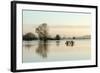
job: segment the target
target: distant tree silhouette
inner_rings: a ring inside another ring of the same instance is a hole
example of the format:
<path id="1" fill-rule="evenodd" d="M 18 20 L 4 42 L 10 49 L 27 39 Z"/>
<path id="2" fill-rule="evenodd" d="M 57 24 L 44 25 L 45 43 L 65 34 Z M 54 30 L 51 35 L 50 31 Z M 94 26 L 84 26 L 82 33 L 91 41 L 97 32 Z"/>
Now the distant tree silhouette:
<path id="1" fill-rule="evenodd" d="M 57 34 L 55 38 L 56 40 L 60 40 L 61 39 L 60 35 Z"/>
<path id="2" fill-rule="evenodd" d="M 73 39 L 76 39 L 76 37 L 73 37 Z"/>
<path id="3" fill-rule="evenodd" d="M 33 33 L 29 32 L 30 33 L 26 33 L 24 36 L 23 34 L 23 40 L 36 40 L 37 38 Z"/>
<path id="4" fill-rule="evenodd" d="M 48 34 L 48 30 L 47 25 L 48 24 L 44 23 L 42 24 L 36 28 L 36 33 L 38 33 L 38 36 L 40 40 L 47 40 Z"/>

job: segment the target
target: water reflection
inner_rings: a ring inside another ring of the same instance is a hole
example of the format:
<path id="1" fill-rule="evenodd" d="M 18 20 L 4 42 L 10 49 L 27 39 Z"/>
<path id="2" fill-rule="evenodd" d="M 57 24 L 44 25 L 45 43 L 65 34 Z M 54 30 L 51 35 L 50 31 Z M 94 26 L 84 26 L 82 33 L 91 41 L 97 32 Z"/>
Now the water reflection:
<path id="1" fill-rule="evenodd" d="M 23 62 L 37 62 L 52 61 L 59 61 L 63 60 L 62 61 L 66 60 L 70 61 L 68 60 L 81 60 L 90 59 L 91 57 L 91 53 L 90 40 L 51 40 L 45 41 L 36 40 L 32 41 L 23 41 Z M 73 43 L 70 42 L 73 41 Z M 69 43 L 69 44 L 67 43 L 68 41 Z"/>
<path id="2" fill-rule="evenodd" d="M 48 52 L 48 46 L 50 46 L 50 44 L 48 44 L 48 41 L 44 41 L 40 40 L 39 39 L 37 48 L 34 48 L 37 50 L 35 50 L 37 54 L 43 58 L 47 58 L 49 50 Z M 25 43 L 25 47 L 29 50 L 33 47 L 31 46 L 34 46 L 34 44 L 32 44 L 29 42 L 28 41 L 26 45 Z M 65 44 L 67 46 L 74 46 L 75 42 L 73 41 L 66 41 Z M 60 40 L 56 40 L 56 46 L 59 46 L 60 44 Z"/>
<path id="3" fill-rule="evenodd" d="M 60 40 L 57 40 L 56 43 L 57 46 L 61 45 L 60 44 Z"/>
<path id="4" fill-rule="evenodd" d="M 38 46 L 36 50 L 36 53 L 40 55 L 41 56 L 43 57 L 41 58 L 47 58 L 48 48 L 48 41 L 39 41 Z"/>
<path id="5" fill-rule="evenodd" d="M 24 45 L 26 46 L 25 47 L 29 50 L 30 50 L 33 45 L 29 43 L 28 43 Z"/>

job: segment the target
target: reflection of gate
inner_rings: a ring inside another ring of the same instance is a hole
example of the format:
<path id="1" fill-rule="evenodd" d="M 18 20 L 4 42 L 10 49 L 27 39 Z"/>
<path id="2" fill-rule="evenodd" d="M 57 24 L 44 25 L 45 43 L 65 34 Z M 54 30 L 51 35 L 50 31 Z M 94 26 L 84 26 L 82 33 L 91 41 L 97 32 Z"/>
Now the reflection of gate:
<path id="1" fill-rule="evenodd" d="M 73 41 L 67 41 L 65 42 L 66 46 L 74 46 L 75 42 Z"/>

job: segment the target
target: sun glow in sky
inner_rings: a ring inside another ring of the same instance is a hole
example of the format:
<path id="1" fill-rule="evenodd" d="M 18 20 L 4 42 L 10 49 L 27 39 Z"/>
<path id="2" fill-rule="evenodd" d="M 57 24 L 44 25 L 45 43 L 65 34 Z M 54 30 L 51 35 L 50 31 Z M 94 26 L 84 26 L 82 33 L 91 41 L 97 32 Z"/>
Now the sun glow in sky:
<path id="1" fill-rule="evenodd" d="M 71 36 L 76 35 L 74 36 L 85 35 L 90 35 L 91 18 L 91 14 L 81 13 L 75 13 L 71 12 L 73 13 L 69 12 L 71 13 L 67 12 L 60 12 L 44 11 L 37 11 L 27 10 L 23 10 L 23 34 L 29 32 L 31 32 L 36 33 L 34 32 L 36 27 L 37 27 L 41 24 L 43 23 L 47 23 L 49 29 L 49 33 L 52 35 L 58 34 L 67 36 L 67 35 Z"/>

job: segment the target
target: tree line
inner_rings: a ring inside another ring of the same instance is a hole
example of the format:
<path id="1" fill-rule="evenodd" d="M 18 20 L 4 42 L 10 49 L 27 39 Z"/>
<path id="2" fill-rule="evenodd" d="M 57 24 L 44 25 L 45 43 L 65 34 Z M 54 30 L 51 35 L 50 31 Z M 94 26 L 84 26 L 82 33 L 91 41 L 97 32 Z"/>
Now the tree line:
<path id="1" fill-rule="evenodd" d="M 58 34 L 54 37 L 53 38 L 49 36 L 48 31 L 48 27 L 46 23 L 44 23 L 40 25 L 35 29 L 35 31 L 38 35 L 37 37 L 34 33 L 30 32 L 29 32 L 24 35 L 23 36 L 23 40 L 45 40 L 43 41 L 50 40 L 60 40 L 61 38 L 59 34 Z"/>

